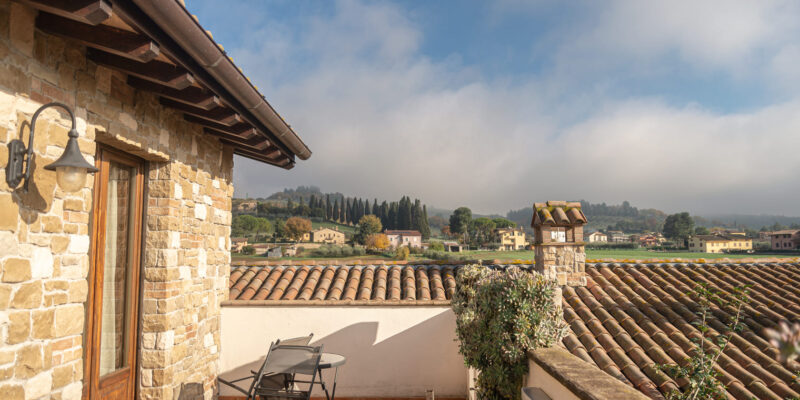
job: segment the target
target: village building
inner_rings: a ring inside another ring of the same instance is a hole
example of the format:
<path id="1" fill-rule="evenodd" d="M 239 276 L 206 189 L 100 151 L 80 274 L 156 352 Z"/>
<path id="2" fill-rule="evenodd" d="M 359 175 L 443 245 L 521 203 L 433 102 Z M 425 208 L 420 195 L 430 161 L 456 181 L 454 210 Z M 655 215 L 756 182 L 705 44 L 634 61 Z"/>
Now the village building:
<path id="1" fill-rule="evenodd" d="M 630 241 L 639 245 L 643 247 L 647 247 L 656 246 L 660 244 L 662 240 L 661 238 L 654 234 L 635 234 L 630 236 Z"/>
<path id="2" fill-rule="evenodd" d="M 254 200 L 246 200 L 237 203 L 235 207 L 235 211 L 239 213 L 255 213 L 257 210 L 257 202 Z"/>
<path id="3" fill-rule="evenodd" d="M 245 237 L 232 237 L 231 240 L 231 251 L 236 252 L 241 252 L 243 248 L 244 247 L 248 245 L 248 239 Z"/>
<path id="4" fill-rule="evenodd" d="M 752 250 L 752 240 L 743 236 L 737 235 L 730 235 L 716 234 L 714 235 L 699 235 L 693 236 L 688 239 L 688 245 L 689 251 L 711 253 L 721 253 L 733 251 L 745 251 Z"/>
<path id="5" fill-rule="evenodd" d="M 418 248 L 422 246 L 422 236 L 420 232 L 415 230 L 385 230 L 384 233 L 388 238 L 390 246 L 395 248 L 403 246 L 414 247 Z"/>
<path id="6" fill-rule="evenodd" d="M 784 230 L 771 232 L 769 236 L 772 250 L 794 250 L 800 248 L 800 230 Z"/>
<path id="7" fill-rule="evenodd" d="M 608 231 L 606 235 L 607 235 L 607 242 L 612 243 L 622 243 L 629 242 L 629 236 L 624 233 L 625 232 L 619 231 Z"/>
<path id="8" fill-rule="evenodd" d="M 526 234 L 522 229 L 512 228 L 501 228 L 495 230 L 499 243 L 499 250 L 505 251 L 524 250 L 526 246 Z"/>
<path id="9" fill-rule="evenodd" d="M 345 244 L 346 238 L 345 234 L 337 229 L 323 227 L 304 234 L 302 240 L 302 241 L 307 242 L 331 244 L 336 244 L 341 245 Z"/>
<path id="10" fill-rule="evenodd" d="M 461 252 L 464 250 L 465 246 L 461 244 L 456 241 L 443 241 L 442 243 L 444 247 L 444 251 L 449 252 Z"/>
<path id="11" fill-rule="evenodd" d="M 179 1 L 134 0 L 130 1 L 0 1 L 0 164 L 0 279 L 0 399 L 144 399 L 215 398 L 220 359 L 220 302 L 228 297 L 234 154 L 288 170 L 312 153 Z"/>
<path id="12" fill-rule="evenodd" d="M 603 243 L 608 242 L 608 236 L 604 233 L 600 231 L 596 231 L 586 235 L 586 236 L 585 242 L 586 241 L 590 243 Z"/>

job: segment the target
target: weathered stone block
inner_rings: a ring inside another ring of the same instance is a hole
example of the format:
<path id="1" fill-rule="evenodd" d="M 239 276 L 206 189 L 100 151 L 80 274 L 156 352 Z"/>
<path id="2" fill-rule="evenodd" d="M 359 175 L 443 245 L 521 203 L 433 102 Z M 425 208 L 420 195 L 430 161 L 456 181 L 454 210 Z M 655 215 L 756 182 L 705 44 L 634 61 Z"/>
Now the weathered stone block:
<path id="1" fill-rule="evenodd" d="M 5 261 L 3 265 L 3 269 L 2 282 L 21 282 L 31 279 L 31 268 L 30 261 L 26 259 L 16 258 L 10 258 Z"/>
<path id="2" fill-rule="evenodd" d="M 25 395 L 24 389 L 22 385 L 18 384 L 9 383 L 0 386 L 0 398 L 7 400 L 26 400 Z"/>
<path id="3" fill-rule="evenodd" d="M 26 379 L 32 377 L 42 371 L 43 367 L 43 357 L 42 346 L 39 344 L 25 345 L 16 352 L 15 375 L 18 379 Z"/>
<path id="4" fill-rule="evenodd" d="M 29 309 L 38 308 L 42 303 L 43 298 L 42 281 L 35 281 L 22 284 L 18 290 L 14 294 L 11 304 L 11 308 L 24 309 Z"/>
<path id="5" fill-rule="evenodd" d="M 50 393 L 52 386 L 52 371 L 45 371 L 26 381 L 24 385 L 25 395 L 25 399 L 28 400 L 37 399 Z"/>
<path id="6" fill-rule="evenodd" d="M 16 231 L 19 220 L 19 209 L 17 204 L 13 200 L 11 194 L 6 193 L 4 194 L 0 194 L 0 230 Z M 7 154 L 5 158 L 0 158 L 0 160 L 7 160 Z"/>
<path id="7" fill-rule="evenodd" d="M 47 339 L 55 337 L 55 327 L 54 323 L 55 317 L 55 311 L 52 309 L 48 309 L 44 310 L 34 310 L 32 313 L 32 319 L 33 327 L 31 336 L 36 339 Z"/>
<path id="8" fill-rule="evenodd" d="M 60 337 L 70 335 L 79 334 L 83 331 L 84 319 L 84 309 L 82 304 L 73 304 L 56 308 L 55 315 L 55 334 Z"/>

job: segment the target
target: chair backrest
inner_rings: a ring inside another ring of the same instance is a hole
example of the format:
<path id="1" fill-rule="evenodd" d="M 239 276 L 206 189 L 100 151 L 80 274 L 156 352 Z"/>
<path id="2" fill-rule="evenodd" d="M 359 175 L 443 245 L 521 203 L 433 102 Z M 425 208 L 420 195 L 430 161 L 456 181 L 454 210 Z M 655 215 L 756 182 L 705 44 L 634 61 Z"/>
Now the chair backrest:
<path id="1" fill-rule="evenodd" d="M 322 351 L 322 346 L 313 346 L 282 345 L 273 346 L 267 356 L 262 373 L 265 374 L 277 374 L 284 373 L 288 374 L 315 375 L 318 368 Z"/>
<path id="2" fill-rule="evenodd" d="M 313 333 L 307 336 L 285 339 L 279 339 L 276 343 L 276 345 L 280 345 L 303 346 L 307 346 L 313 338 Z"/>

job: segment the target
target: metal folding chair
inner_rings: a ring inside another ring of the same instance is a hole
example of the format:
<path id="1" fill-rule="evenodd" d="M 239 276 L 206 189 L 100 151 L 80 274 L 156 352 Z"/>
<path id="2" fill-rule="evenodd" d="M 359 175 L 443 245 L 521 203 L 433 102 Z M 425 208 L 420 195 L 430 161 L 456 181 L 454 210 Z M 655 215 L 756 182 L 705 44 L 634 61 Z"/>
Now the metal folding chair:
<path id="1" fill-rule="evenodd" d="M 280 387 L 270 383 L 266 385 L 257 384 L 253 390 L 254 397 L 263 400 L 286 400 L 291 399 L 310 400 L 311 394 L 316 381 L 323 346 L 307 346 L 279 345 L 272 348 L 267 357 L 264 367 L 257 377 L 256 381 L 261 382 L 262 376 L 290 375 L 294 378 L 288 386 Z M 307 376 L 308 380 L 297 380 L 296 375 Z"/>
<path id="2" fill-rule="evenodd" d="M 270 344 L 266 359 L 261 365 L 259 371 L 250 370 L 250 375 L 230 381 L 221 378 L 217 378 L 220 383 L 230 387 L 246 395 L 246 400 L 251 400 L 255 399 L 254 392 L 256 385 L 260 382 L 260 386 L 267 387 L 271 386 L 276 387 L 289 387 L 292 383 L 294 376 L 290 374 L 264 374 L 268 356 L 274 348 L 283 345 L 303 346 L 308 345 L 313 337 L 313 333 L 307 336 L 292 338 L 283 340 L 279 339 L 275 342 Z M 250 384 L 247 388 L 237 385 L 237 383 L 248 380 L 251 379 Z"/>

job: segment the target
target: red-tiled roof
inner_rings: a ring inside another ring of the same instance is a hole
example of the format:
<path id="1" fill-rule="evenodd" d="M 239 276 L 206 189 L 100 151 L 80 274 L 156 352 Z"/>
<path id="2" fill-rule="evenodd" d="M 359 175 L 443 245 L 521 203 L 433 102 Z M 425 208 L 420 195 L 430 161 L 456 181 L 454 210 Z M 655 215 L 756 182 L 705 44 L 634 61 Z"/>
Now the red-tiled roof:
<path id="1" fill-rule="evenodd" d="M 285 266 L 239 267 L 232 270 L 230 278 L 230 300 L 317 300 L 340 301 L 358 300 L 387 301 L 415 300 L 419 301 L 450 300 L 455 289 L 454 266 L 412 266 L 408 265 L 386 266 Z"/>
<path id="2" fill-rule="evenodd" d="M 800 321 L 800 264 L 720 264 L 610 265 L 586 265 L 588 286 L 563 290 L 564 317 L 571 327 L 571 333 L 563 342 L 571 352 L 655 399 L 660 399 L 687 382 L 676 382 L 654 368 L 655 364 L 672 364 L 687 358 L 695 350 L 691 338 L 701 337 L 693 322 L 697 320 L 698 304 L 688 295 L 697 282 L 704 282 L 718 290 L 729 292 L 736 286 L 751 284 L 751 302 L 745 311 L 745 330 L 735 334 L 718 363 L 717 369 L 730 397 L 737 399 L 783 399 L 800 395 L 800 383 L 795 378 L 795 372 L 800 370 L 800 364 L 793 362 L 782 364 L 777 361 L 777 350 L 768 343 L 763 332 L 765 327 L 774 327 L 779 320 Z M 709 324 L 712 329 L 722 330 L 731 310 L 714 308 Z"/>
<path id="3" fill-rule="evenodd" d="M 416 230 L 386 230 L 385 229 L 384 234 L 389 235 L 393 235 L 412 236 L 421 236 L 420 232 Z"/>
<path id="4" fill-rule="evenodd" d="M 794 373 L 800 370 L 800 363 L 793 361 L 782 363 L 776 361 L 779 352 L 765 339 L 764 328 L 775 327 L 780 319 L 800 323 L 800 263 L 764 263 L 760 264 L 586 264 L 587 287 L 563 288 L 564 317 L 572 329 L 562 343 L 569 351 L 655 399 L 663 399 L 671 391 L 685 385 L 685 381 L 676 382 L 654 368 L 656 364 L 672 364 L 688 358 L 695 348 L 691 339 L 701 335 L 693 323 L 697 318 L 698 304 L 689 294 L 697 282 L 704 282 L 714 289 L 729 293 L 736 286 L 750 285 L 751 301 L 745 310 L 743 331 L 736 333 L 718 362 L 717 368 L 730 397 L 736 399 L 784 399 L 800 395 L 800 384 Z M 230 300 L 293 300 L 359 301 L 389 304 L 393 301 L 449 301 L 455 290 L 455 266 L 424 265 L 398 266 L 288 266 L 238 267 L 232 270 L 230 281 Z M 714 308 L 708 322 L 712 330 L 722 330 L 730 315 L 727 309 Z"/>

